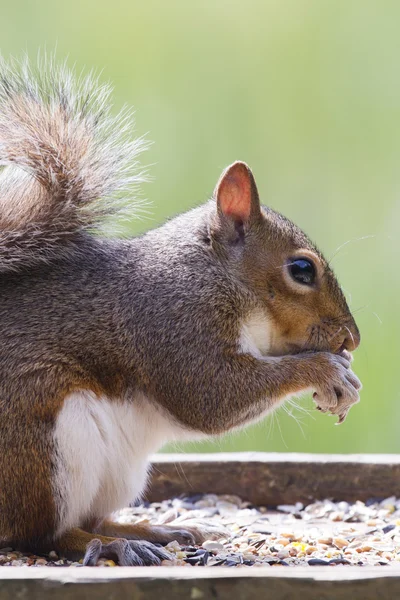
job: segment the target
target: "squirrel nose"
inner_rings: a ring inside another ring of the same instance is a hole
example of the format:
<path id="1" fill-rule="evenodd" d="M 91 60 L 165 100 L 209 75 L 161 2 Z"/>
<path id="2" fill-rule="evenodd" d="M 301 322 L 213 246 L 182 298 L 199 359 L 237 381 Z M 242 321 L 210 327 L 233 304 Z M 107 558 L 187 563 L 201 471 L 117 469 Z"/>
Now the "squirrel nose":
<path id="1" fill-rule="evenodd" d="M 356 326 L 349 330 L 341 345 L 340 351 L 345 350 L 352 352 L 357 349 L 360 343 L 360 334 Z"/>

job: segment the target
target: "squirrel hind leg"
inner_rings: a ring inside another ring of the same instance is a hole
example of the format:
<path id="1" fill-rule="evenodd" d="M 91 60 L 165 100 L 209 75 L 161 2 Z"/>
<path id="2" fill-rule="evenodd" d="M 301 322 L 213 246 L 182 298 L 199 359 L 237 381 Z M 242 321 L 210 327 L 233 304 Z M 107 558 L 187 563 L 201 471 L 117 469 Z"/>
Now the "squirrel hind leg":
<path id="1" fill-rule="evenodd" d="M 117 523 L 109 519 L 105 519 L 94 531 L 107 536 L 123 538 L 130 540 L 145 540 L 162 545 L 166 545 L 172 541 L 176 541 L 183 546 L 200 545 L 206 540 L 225 538 L 231 537 L 229 532 L 224 526 L 216 527 L 209 523 L 197 521 L 166 525 L 162 524 L 123 524 Z"/>
<path id="2" fill-rule="evenodd" d="M 64 533 L 54 545 L 56 551 L 71 559 L 79 559 L 83 557 L 83 566 L 95 566 L 100 558 L 111 559 L 118 563 L 121 566 L 141 566 L 160 565 L 162 560 L 171 560 L 172 556 L 162 548 L 158 547 L 151 543 L 146 541 L 133 541 L 122 538 L 110 537 L 87 532 L 79 528 L 74 528 Z"/>

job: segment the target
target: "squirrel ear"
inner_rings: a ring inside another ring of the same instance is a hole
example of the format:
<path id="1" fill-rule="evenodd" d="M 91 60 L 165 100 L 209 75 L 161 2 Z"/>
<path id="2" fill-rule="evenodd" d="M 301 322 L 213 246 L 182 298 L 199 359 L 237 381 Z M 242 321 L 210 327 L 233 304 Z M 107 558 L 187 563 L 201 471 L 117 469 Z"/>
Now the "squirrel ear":
<path id="1" fill-rule="evenodd" d="M 260 214 L 260 206 L 257 188 L 255 182 L 252 172 L 246 163 L 238 161 L 231 165 L 223 172 L 215 189 L 214 196 L 216 198 L 219 214 L 241 224 Z"/>

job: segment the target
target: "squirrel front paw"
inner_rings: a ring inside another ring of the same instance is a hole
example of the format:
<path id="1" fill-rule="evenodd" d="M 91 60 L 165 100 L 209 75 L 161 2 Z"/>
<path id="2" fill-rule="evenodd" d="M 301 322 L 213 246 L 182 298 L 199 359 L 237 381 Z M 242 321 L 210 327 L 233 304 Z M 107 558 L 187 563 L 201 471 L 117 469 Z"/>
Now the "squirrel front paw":
<path id="1" fill-rule="evenodd" d="M 350 368 L 350 364 L 351 356 L 331 354 L 326 352 L 321 352 L 313 355 L 314 366 L 318 366 L 312 384 L 315 389 L 313 398 L 316 403 L 318 410 L 340 416 L 337 424 L 343 423 L 352 405 L 359 402 L 359 391 L 362 386 L 360 381 Z"/>

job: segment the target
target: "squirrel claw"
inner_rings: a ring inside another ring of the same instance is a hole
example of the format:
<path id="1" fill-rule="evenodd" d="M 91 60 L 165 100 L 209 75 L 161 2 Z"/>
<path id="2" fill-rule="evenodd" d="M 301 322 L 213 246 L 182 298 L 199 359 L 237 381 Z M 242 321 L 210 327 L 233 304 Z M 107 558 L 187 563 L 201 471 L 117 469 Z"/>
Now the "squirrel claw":
<path id="1" fill-rule="evenodd" d="M 338 420 L 335 424 L 335 425 L 339 425 L 343 423 L 347 417 L 348 411 L 347 409 L 344 413 L 340 414 Z"/>
<path id="2" fill-rule="evenodd" d="M 159 547 L 147 541 L 135 541 L 123 539 L 117 539 L 107 544 L 102 544 L 99 539 L 93 539 L 87 546 L 85 555 L 83 559 L 83 566 L 96 566 L 98 559 L 103 558 L 115 560 L 121 566 L 139 566 L 160 565 L 162 560 L 172 560 L 171 554 Z"/>

